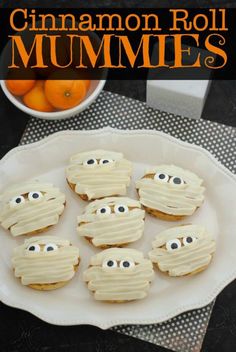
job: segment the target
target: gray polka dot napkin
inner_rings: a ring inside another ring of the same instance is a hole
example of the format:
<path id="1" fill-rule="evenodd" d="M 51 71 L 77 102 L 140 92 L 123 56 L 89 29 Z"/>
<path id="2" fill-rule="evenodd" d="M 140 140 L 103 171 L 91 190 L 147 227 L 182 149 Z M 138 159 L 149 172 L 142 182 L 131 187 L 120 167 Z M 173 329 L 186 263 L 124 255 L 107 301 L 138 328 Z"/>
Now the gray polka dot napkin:
<path id="1" fill-rule="evenodd" d="M 208 150 L 223 164 L 232 171 L 236 173 L 236 165 L 235 161 L 236 147 L 236 129 L 208 121 L 204 120 L 194 120 L 150 108 L 144 103 L 109 92 L 103 91 L 93 105 L 79 115 L 66 120 L 56 121 L 51 121 L 35 119 L 30 120 L 22 137 L 21 144 L 31 143 L 55 132 L 63 130 L 83 130 L 96 129 L 108 126 L 121 129 L 149 129 L 160 130 L 184 141 L 202 146 Z M 200 351 L 202 343 L 210 317 L 214 302 L 205 307 L 184 313 L 168 321 L 159 324 L 143 325 L 127 325 L 117 326 L 112 329 L 118 332 L 125 334 L 180 352 L 196 352 Z"/>

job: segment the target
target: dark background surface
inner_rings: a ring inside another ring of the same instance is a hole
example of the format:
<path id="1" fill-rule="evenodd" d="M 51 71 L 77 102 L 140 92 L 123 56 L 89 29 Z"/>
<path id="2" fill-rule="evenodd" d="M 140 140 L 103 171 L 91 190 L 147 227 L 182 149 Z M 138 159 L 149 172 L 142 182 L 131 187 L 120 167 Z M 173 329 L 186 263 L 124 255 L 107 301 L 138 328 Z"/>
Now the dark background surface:
<path id="1" fill-rule="evenodd" d="M 34 351 L 57 352 L 66 351 L 110 352 L 157 352 L 168 351 L 163 348 L 107 330 L 106 332 L 91 326 L 58 327 L 43 322 L 30 314 L 4 305 L 0 302 L 0 352 L 21 352 Z M 203 345 L 202 352 L 236 352 L 236 282 L 234 282 L 224 289 L 217 299 Z M 165 7 L 176 6 L 180 7 L 223 6 L 236 6 L 236 0 L 227 1 L 223 0 L 185 0 L 181 1 L 173 0 L 149 0 L 148 2 L 136 0 L 115 1 L 107 0 L 75 1 L 50 1 L 26 0 L 16 1 L 2 1 L 0 7 L 31 7 L 35 6 L 48 7 L 103 7 L 107 6 L 112 7 L 118 6 L 123 7 Z M 236 127 L 236 81 L 216 81 L 212 83 L 208 98 L 203 113 L 203 118 Z M 28 117 L 12 106 L 0 90 L 0 157 L 18 144 L 27 122 Z M 106 84 L 105 89 L 114 92 L 140 100 L 145 101 L 146 97 L 146 81 L 111 81 Z"/>

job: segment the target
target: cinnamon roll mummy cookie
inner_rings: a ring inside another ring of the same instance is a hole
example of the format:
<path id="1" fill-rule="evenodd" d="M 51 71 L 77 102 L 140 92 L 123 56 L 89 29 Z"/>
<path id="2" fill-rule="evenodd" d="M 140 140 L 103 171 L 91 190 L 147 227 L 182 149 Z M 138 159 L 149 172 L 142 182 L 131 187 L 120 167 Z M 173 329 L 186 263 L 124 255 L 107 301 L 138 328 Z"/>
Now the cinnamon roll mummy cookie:
<path id="1" fill-rule="evenodd" d="M 152 245 L 153 249 L 149 254 L 151 261 L 158 266 L 159 270 L 166 273 L 170 276 L 182 276 L 184 275 L 195 274 L 204 270 L 209 264 L 215 251 L 216 245 L 212 236 L 208 233 L 204 227 L 197 225 L 183 225 L 166 230 L 158 234 Z"/>
<path id="2" fill-rule="evenodd" d="M 180 220 L 187 216 L 192 215 L 203 202 L 205 188 L 202 186 L 203 180 L 193 173 L 189 171 L 173 165 L 161 165 L 148 169 L 144 177 L 136 182 L 136 186 L 140 199 L 141 204 L 144 206 L 145 210 L 152 215 L 162 219 L 171 221 Z"/>
<path id="3" fill-rule="evenodd" d="M 89 204 L 85 209 L 84 214 L 78 217 L 78 228 L 77 228 L 79 235 L 84 237 L 96 247 L 103 248 L 121 246 L 136 241 L 142 236 L 144 228 L 144 223 L 145 211 L 141 209 L 141 205 L 140 202 L 126 197 L 110 197 L 100 200 L 96 200 Z"/>
<path id="4" fill-rule="evenodd" d="M 38 290 L 52 290 L 63 286 L 68 283 L 68 281 L 72 279 L 79 264 L 79 249 L 71 245 L 70 241 L 54 236 L 38 236 L 25 240 L 24 244 L 16 248 L 15 248 L 12 262 L 15 276 L 20 279 L 22 284 Z"/>
<path id="5" fill-rule="evenodd" d="M 38 233 L 44 231 L 50 226 L 57 224 L 65 206 L 65 195 L 60 190 L 49 183 L 44 183 L 36 181 L 30 181 L 22 183 L 16 184 L 6 189 L 4 193 L 0 197 L 0 222 L 3 228 L 9 230 L 13 236 L 26 235 Z"/>
<path id="6" fill-rule="evenodd" d="M 145 298 L 148 294 L 149 288 L 154 275 L 151 261 L 148 259 L 144 259 L 143 254 L 139 251 L 133 249 L 121 248 L 111 248 L 103 251 L 92 257 L 90 262 L 90 266 L 84 273 L 83 279 L 88 285 L 88 289 L 94 293 L 94 298 L 97 300 L 115 302 L 122 302 L 141 299 Z"/>
<path id="7" fill-rule="evenodd" d="M 124 159 L 123 154 L 115 152 L 102 150 L 95 150 L 93 151 L 79 153 L 71 157 L 69 165 L 66 170 L 66 174 L 67 180 L 71 188 L 84 200 L 88 200 L 97 199 L 109 196 L 126 195 L 127 189 L 130 183 L 130 179 L 132 171 L 132 165 L 130 161 Z"/>

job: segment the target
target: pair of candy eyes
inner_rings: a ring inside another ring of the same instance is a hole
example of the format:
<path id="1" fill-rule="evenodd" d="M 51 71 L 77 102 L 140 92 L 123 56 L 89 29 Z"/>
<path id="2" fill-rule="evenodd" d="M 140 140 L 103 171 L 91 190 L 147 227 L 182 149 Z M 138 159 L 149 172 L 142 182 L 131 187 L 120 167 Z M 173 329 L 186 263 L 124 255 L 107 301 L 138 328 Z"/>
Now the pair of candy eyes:
<path id="1" fill-rule="evenodd" d="M 167 251 L 172 251 L 180 249 L 182 246 L 183 243 L 183 246 L 187 246 L 192 244 L 193 243 L 197 240 L 197 238 L 193 236 L 187 236 L 182 239 L 182 244 L 181 241 L 179 239 L 175 239 L 171 240 L 166 243 L 166 247 Z"/>
<path id="2" fill-rule="evenodd" d="M 114 213 L 119 214 L 125 213 L 129 212 L 129 210 L 128 206 L 120 204 L 121 205 L 115 205 L 114 208 Z M 112 211 L 111 207 L 107 206 L 104 206 L 100 208 L 96 211 L 97 216 L 98 215 L 107 215 L 112 213 Z"/>
<path id="3" fill-rule="evenodd" d="M 154 177 L 154 179 L 159 181 L 176 185 L 182 185 L 186 182 L 183 179 L 177 176 L 170 176 L 164 173 L 156 173 Z"/>
<path id="4" fill-rule="evenodd" d="M 41 248 L 39 244 L 33 244 L 32 246 L 32 244 L 27 247 L 27 251 L 31 253 L 37 253 L 41 252 Z M 48 252 L 57 250 L 58 248 L 58 246 L 57 245 L 53 243 L 49 243 L 44 246 L 42 251 L 44 252 Z"/>
<path id="5" fill-rule="evenodd" d="M 34 202 L 40 200 L 43 196 L 43 194 L 39 191 L 35 191 L 33 192 L 29 192 L 27 196 L 27 198 L 30 202 Z M 12 199 L 11 198 L 10 205 L 11 207 L 15 207 L 21 204 L 25 203 L 26 199 L 23 195 L 18 195 L 20 196 L 17 196 Z"/>
<path id="6" fill-rule="evenodd" d="M 110 259 L 109 260 L 105 260 L 102 265 L 103 268 L 108 268 L 113 269 L 118 267 L 122 269 L 129 269 L 135 266 L 135 263 L 133 261 L 129 260 L 123 260 L 118 263 L 116 260 Z"/>
<path id="7" fill-rule="evenodd" d="M 88 166 L 100 165 L 104 165 L 114 162 L 114 160 L 110 159 L 100 159 L 100 160 L 93 158 L 86 160 L 83 162 L 83 165 Z"/>

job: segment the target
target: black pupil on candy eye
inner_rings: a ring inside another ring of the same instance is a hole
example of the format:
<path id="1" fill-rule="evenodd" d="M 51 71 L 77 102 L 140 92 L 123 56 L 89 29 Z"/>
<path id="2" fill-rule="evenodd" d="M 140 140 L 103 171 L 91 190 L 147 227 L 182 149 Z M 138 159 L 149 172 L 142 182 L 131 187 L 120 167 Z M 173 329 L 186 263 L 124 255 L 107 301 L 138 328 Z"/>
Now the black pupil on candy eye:
<path id="1" fill-rule="evenodd" d="M 102 164 L 103 163 L 104 164 L 109 163 L 109 160 L 103 160 Z"/>
<path id="2" fill-rule="evenodd" d="M 35 199 L 39 198 L 39 194 L 37 193 L 33 193 L 32 197 Z"/>
<path id="3" fill-rule="evenodd" d="M 90 165 L 95 163 L 96 162 L 92 159 L 90 159 L 87 161 L 87 165 L 88 163 Z"/>
<path id="4" fill-rule="evenodd" d="M 186 239 L 187 243 L 192 243 L 193 239 L 191 237 L 187 237 Z"/>
<path id="5" fill-rule="evenodd" d="M 159 177 L 159 179 L 163 180 L 164 178 L 165 180 L 165 174 L 160 174 Z"/>
<path id="6" fill-rule="evenodd" d="M 123 267 L 128 268 L 130 265 L 131 264 L 127 261 L 124 261 L 123 263 Z"/>
<path id="7" fill-rule="evenodd" d="M 108 268 L 109 267 L 112 267 L 114 264 L 115 263 L 111 260 L 110 259 L 107 263 Z"/>
<path id="8" fill-rule="evenodd" d="M 175 177 L 173 180 L 174 184 L 181 184 L 181 179 L 179 177 Z"/>
<path id="9" fill-rule="evenodd" d="M 29 251 L 35 251 L 35 246 L 30 246 L 29 249 Z"/>
<path id="10" fill-rule="evenodd" d="M 106 214 L 106 209 L 104 208 L 103 208 L 99 211 L 104 214 L 105 212 Z"/>
<path id="11" fill-rule="evenodd" d="M 21 203 L 21 198 L 19 197 L 18 198 L 17 197 L 15 201 L 17 204 Z"/>
<path id="12" fill-rule="evenodd" d="M 172 249 L 177 249 L 178 247 L 179 246 L 175 243 L 172 243 L 171 246 Z"/>
<path id="13" fill-rule="evenodd" d="M 125 212 L 125 208 L 122 206 L 121 206 L 118 208 L 119 212 Z"/>
<path id="14" fill-rule="evenodd" d="M 47 251 L 51 251 L 55 249 L 51 246 L 48 246 L 47 249 Z"/>

